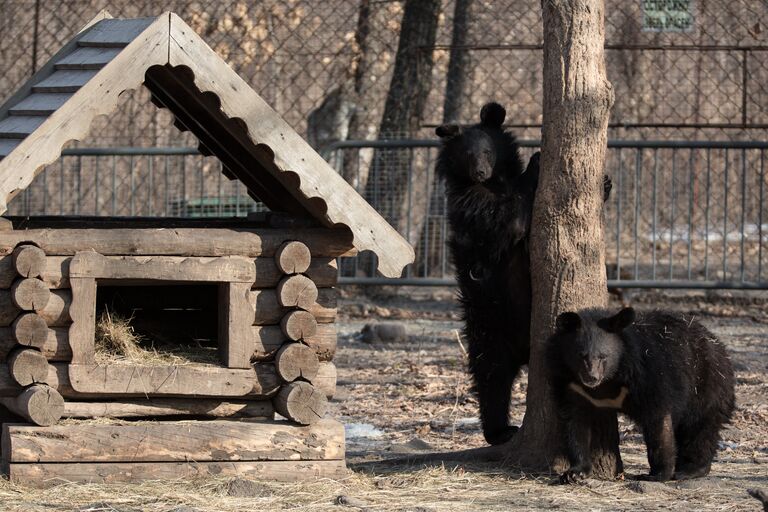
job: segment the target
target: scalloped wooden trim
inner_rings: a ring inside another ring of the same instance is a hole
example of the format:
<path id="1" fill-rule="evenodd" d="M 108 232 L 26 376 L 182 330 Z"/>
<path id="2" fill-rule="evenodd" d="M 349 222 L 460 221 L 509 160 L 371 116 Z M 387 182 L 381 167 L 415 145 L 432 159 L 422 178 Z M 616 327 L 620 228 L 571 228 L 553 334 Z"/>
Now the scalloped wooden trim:
<path id="1" fill-rule="evenodd" d="M 185 66 L 194 71 L 194 82 L 201 92 L 211 92 L 219 97 L 222 112 L 229 117 L 242 119 L 248 130 L 248 135 L 254 145 L 268 147 L 273 157 L 273 165 L 264 166 L 284 183 L 296 187 L 296 196 L 313 215 L 322 220 L 327 226 L 344 225 L 352 231 L 354 246 L 359 250 L 371 250 L 378 255 L 379 272 L 388 277 L 398 277 L 406 265 L 415 260 L 414 250 L 406 240 L 393 228 L 316 152 L 235 72 L 187 25 L 176 14 L 171 14 L 170 31 L 169 64 L 173 66 Z"/>

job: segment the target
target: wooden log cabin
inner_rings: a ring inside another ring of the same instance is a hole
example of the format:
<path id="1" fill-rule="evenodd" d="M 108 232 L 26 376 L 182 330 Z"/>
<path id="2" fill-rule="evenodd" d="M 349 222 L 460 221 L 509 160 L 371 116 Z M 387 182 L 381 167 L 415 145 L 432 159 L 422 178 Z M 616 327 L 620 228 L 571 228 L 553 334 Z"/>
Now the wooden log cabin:
<path id="1" fill-rule="evenodd" d="M 382 275 L 396 277 L 414 257 L 411 246 L 369 205 L 187 25 L 172 12 L 146 19 L 113 19 L 104 12 L 90 22 L 0 108 L 0 214 L 46 165 L 57 160 L 65 143 L 85 136 L 94 117 L 112 112 L 122 91 L 147 86 L 157 107 L 168 109 L 175 117 L 175 125 L 199 138 L 201 153 L 220 158 L 226 178 L 241 181 L 271 212 L 247 218 L 212 219 L 53 217 L 0 217 L 0 404 L 20 421 L 2 424 L 2 468 L 12 481 L 36 485 L 59 481 L 111 482 L 174 477 L 239 474 L 271 479 L 295 479 L 344 474 L 344 426 L 324 415 L 335 388 L 336 257 L 362 251 L 374 252 Z M 108 309 L 130 314 L 135 327 L 160 334 L 167 344 L 183 336 L 206 340 L 214 361 L 148 364 L 129 358 L 103 361 L 95 341 L 98 316 Z"/>

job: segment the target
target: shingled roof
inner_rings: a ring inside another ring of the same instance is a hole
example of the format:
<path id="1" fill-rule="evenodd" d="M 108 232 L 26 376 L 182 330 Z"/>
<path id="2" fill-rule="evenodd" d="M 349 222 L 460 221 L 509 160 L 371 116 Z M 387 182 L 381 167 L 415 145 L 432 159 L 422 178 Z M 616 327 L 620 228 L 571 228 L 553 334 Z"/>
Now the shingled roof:
<path id="1" fill-rule="evenodd" d="M 85 137 L 95 116 L 108 114 L 115 109 L 120 93 L 144 85 L 151 91 L 153 103 L 172 112 L 180 129 L 190 131 L 200 140 L 200 152 L 220 158 L 227 177 L 241 180 L 251 195 L 266 204 L 271 210 L 312 216 L 328 227 L 346 226 L 352 233 L 354 246 L 361 251 L 370 250 L 378 256 L 379 270 L 384 276 L 397 277 L 414 258 L 413 248 L 231 68 L 176 14 L 165 13 L 155 18 L 113 19 L 105 12 L 88 24 L 0 108 L 0 214 L 5 213 L 9 200 L 27 187 L 44 166 L 58 159 L 65 143 Z"/>

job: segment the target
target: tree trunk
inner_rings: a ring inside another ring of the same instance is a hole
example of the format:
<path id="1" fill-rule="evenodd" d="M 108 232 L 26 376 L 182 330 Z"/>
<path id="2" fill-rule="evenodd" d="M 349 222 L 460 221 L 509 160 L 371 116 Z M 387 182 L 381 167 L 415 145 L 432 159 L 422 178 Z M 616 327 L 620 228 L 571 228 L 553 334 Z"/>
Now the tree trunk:
<path id="1" fill-rule="evenodd" d="M 560 312 L 607 305 L 607 299 L 602 212 L 602 181 L 607 143 L 607 125 L 613 98 L 612 88 L 606 77 L 604 54 L 604 0 L 542 0 L 544 31 L 544 88 L 541 174 L 534 206 L 530 243 L 533 302 L 531 352 L 526 412 L 522 428 L 506 448 L 510 460 L 528 468 L 563 470 L 565 462 L 558 419 L 549 388 L 544 357 L 544 344 L 553 331 L 554 320 Z M 593 435 L 593 461 L 595 477 L 614 477 L 618 470 L 616 423 L 616 413 L 600 415 L 598 436 Z"/>
<path id="2" fill-rule="evenodd" d="M 441 0 L 405 0 L 404 10 L 393 73 L 379 130 L 379 139 L 393 139 L 416 136 L 420 128 L 425 104 L 430 90 L 433 64 L 433 53 L 441 4 Z M 369 201 L 381 213 L 400 231 L 408 235 L 407 211 L 424 211 L 428 198 L 418 190 L 425 190 L 417 184 L 425 179 L 429 172 L 425 167 L 414 164 L 412 151 L 401 149 L 380 149 L 375 152 L 371 174 L 367 188 Z"/>
<path id="3" fill-rule="evenodd" d="M 371 13 L 370 0 L 360 0 L 357 23 L 354 38 L 354 53 L 352 61 L 353 77 L 353 93 L 352 100 L 356 104 L 349 123 L 348 139 L 353 140 L 362 140 L 367 138 L 365 122 L 367 118 L 365 114 L 366 108 L 364 100 L 365 82 L 370 66 L 369 51 L 370 17 Z M 367 170 L 362 169 L 362 163 L 360 157 L 360 150 L 351 148 L 342 150 L 342 175 L 345 180 L 358 190 L 361 190 L 367 180 Z"/>
<path id="4" fill-rule="evenodd" d="M 462 118 L 462 107 L 468 96 L 470 54 L 467 48 L 467 42 L 469 31 L 470 11 L 475 0 L 455 0 L 452 28 L 452 35 L 449 60 L 446 76 L 446 85 L 443 109 L 443 123 L 459 123 Z M 424 225 L 430 222 L 429 217 L 433 193 L 439 178 L 433 174 L 424 184 L 424 215 L 416 215 L 412 220 L 410 229 L 413 240 L 418 241 L 416 248 L 416 254 L 421 256 L 424 269 L 440 268 L 438 264 L 433 266 L 433 262 L 439 262 L 444 248 L 440 240 L 435 240 L 435 235 L 439 233 L 441 228 L 432 221 L 425 231 Z M 437 198 L 438 202 L 443 199 Z"/>
<path id="5" fill-rule="evenodd" d="M 466 48 L 469 29 L 469 12 L 475 0 L 455 0 L 454 14 L 452 28 L 452 36 L 450 54 L 446 80 L 446 87 L 444 103 L 443 123 L 458 123 L 461 119 L 461 106 L 467 95 L 467 87 L 469 62 L 469 53 Z"/>

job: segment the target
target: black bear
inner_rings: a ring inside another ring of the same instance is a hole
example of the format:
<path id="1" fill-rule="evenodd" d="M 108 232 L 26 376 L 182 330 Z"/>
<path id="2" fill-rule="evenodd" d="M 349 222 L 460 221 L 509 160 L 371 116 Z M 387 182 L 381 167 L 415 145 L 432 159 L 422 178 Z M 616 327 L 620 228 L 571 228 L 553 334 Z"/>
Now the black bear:
<path id="1" fill-rule="evenodd" d="M 514 137 L 501 128 L 506 112 L 498 103 L 489 103 L 482 107 L 479 124 L 461 128 L 455 124 L 437 127 L 436 133 L 442 140 L 442 147 L 437 161 L 436 172 L 445 179 L 448 204 L 448 217 L 452 230 L 449 245 L 456 271 L 465 323 L 464 334 L 469 346 L 469 367 L 479 402 L 480 414 L 485 439 L 491 444 L 500 444 L 512 437 L 518 428 L 509 425 L 508 414 L 512 384 L 521 366 L 528 363 L 531 300 L 529 255 L 524 241 L 528 233 L 535 189 L 538 181 L 539 154 L 534 154 L 525 170 Z"/>
<path id="2" fill-rule="evenodd" d="M 663 481 L 699 477 L 708 474 L 716 451 L 721 428 L 729 421 L 735 404 L 733 369 L 725 348 L 710 331 L 692 319 L 668 312 L 656 311 L 637 316 L 632 308 L 624 308 L 615 314 L 599 309 L 563 313 L 556 318 L 556 331 L 548 342 L 547 352 L 551 381 L 561 417 L 571 468 L 560 477 L 563 483 L 574 482 L 590 473 L 589 418 L 595 408 L 609 408 L 625 413 L 640 427 L 646 444 L 650 471 L 644 479 Z"/>

